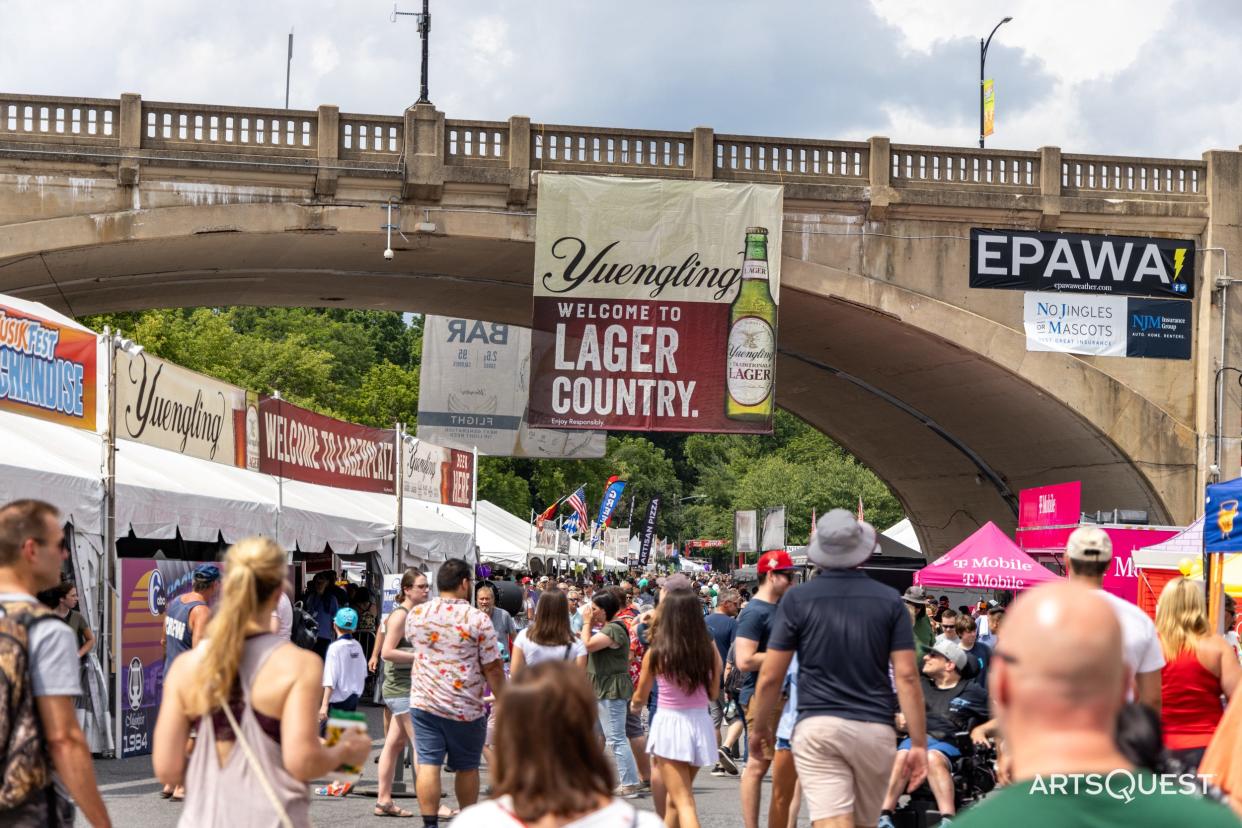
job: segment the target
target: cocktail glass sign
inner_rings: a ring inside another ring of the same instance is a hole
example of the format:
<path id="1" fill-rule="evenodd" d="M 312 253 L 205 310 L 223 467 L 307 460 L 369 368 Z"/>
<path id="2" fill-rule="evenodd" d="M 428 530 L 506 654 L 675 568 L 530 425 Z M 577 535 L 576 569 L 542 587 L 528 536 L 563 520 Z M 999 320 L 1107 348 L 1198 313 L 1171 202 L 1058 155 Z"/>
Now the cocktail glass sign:
<path id="1" fill-rule="evenodd" d="M 1221 553 L 1242 551 L 1242 528 L 1237 525 L 1239 506 L 1242 501 L 1242 478 L 1221 483 L 1208 485 L 1205 508 L 1204 535 L 1205 550 L 1210 553 Z"/>

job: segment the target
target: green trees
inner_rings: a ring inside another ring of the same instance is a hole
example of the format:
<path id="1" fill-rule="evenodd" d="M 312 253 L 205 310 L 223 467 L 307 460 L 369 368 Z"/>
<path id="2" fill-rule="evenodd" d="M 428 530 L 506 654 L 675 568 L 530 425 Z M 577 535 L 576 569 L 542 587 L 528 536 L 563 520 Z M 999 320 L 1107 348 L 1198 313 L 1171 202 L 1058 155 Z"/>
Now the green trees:
<path id="1" fill-rule="evenodd" d="M 835 506 L 854 510 L 861 496 L 868 520 L 883 529 L 901 518 L 902 508 L 880 480 L 832 440 L 787 412 L 778 411 L 772 436 L 613 433 L 609 438 L 606 458 L 574 461 L 482 457 L 479 469 L 479 495 L 522 517 L 542 510 L 556 499 L 585 485 L 589 507 L 596 510 L 606 479 L 614 473 L 629 481 L 614 524 L 624 526 L 633 497 L 636 517 L 654 495 L 663 497 L 658 532 L 679 539 L 733 537 L 733 510 L 786 506 L 788 543 L 806 542 L 812 510 L 820 514 Z M 231 307 L 157 310 L 85 318 L 84 323 L 99 331 L 106 324 L 119 329 L 154 354 L 191 369 L 264 394 L 277 390 L 293 403 L 359 423 L 388 428 L 398 421 L 415 430 L 421 353 L 421 317 L 408 320 L 396 312 L 332 309 Z"/>

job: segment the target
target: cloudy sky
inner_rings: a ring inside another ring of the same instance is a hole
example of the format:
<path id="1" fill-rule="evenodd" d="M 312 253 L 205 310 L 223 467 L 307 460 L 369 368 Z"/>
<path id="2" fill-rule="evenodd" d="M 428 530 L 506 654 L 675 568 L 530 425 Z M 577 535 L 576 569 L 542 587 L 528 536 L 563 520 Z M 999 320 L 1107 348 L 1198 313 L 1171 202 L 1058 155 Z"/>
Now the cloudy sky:
<path id="1" fill-rule="evenodd" d="M 988 145 L 1023 149 L 1056 144 L 1069 151 L 1195 158 L 1208 148 L 1238 148 L 1242 133 L 1242 3 L 1230 0 L 604 0 L 432 0 L 431 100 L 450 117 L 500 120 L 516 113 L 542 122 L 681 130 L 704 124 L 729 133 L 849 139 L 885 134 L 897 142 L 971 146 L 977 139 L 979 39 L 1005 14 L 1015 18 L 995 36 L 987 71 L 997 82 L 997 131 Z M 417 97 L 418 45 L 413 17 L 391 22 L 392 0 L 24 0 L 0 0 L 0 91 L 109 98 L 130 90 L 147 99 L 262 106 L 283 105 L 287 31 L 296 29 L 291 106 L 304 109 L 331 102 L 352 113 L 397 114 Z M 401 0 L 401 10 L 413 11 L 420 0 Z"/>

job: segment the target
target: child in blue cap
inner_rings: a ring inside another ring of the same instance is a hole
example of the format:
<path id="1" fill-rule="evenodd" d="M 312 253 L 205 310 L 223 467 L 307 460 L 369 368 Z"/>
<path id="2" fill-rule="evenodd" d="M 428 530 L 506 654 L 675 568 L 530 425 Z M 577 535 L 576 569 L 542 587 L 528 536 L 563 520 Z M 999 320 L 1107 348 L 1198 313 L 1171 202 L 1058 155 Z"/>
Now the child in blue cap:
<path id="1" fill-rule="evenodd" d="M 328 647 L 325 655 L 323 681 L 323 697 L 319 715 L 322 730 L 329 716 L 329 707 L 345 711 L 356 711 L 368 672 L 366 656 L 361 646 L 353 637 L 358 627 L 359 619 L 357 612 L 349 606 L 336 611 L 333 621 L 336 638 Z M 314 789 L 316 793 L 334 796 L 346 796 L 352 787 L 352 783 L 335 781 L 328 786 Z"/>
<path id="2" fill-rule="evenodd" d="M 355 711 L 367 677 L 367 661 L 361 645 L 352 637 L 358 626 L 358 614 L 354 609 L 346 607 L 338 610 L 334 617 L 333 626 L 337 637 L 329 646 L 325 655 L 323 681 L 323 696 L 319 716 L 321 722 L 327 721 L 330 706 L 339 710 Z"/>

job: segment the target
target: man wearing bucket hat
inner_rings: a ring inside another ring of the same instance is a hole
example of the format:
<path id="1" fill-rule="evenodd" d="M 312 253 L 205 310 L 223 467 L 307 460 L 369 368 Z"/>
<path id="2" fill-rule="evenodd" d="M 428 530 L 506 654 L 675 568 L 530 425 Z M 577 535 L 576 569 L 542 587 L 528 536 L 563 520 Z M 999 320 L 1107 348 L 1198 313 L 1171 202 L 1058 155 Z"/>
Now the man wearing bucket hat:
<path id="1" fill-rule="evenodd" d="M 879 547 L 875 529 L 845 509 L 833 509 L 819 519 L 807 555 L 820 570 L 815 578 L 788 591 L 777 610 L 754 701 L 758 726 L 752 733 L 752 754 L 773 741 L 772 729 L 765 727 L 767 713 L 778 705 L 779 687 L 795 651 L 798 656 L 798 719 L 792 738 L 794 758 L 812 822 L 836 819 L 858 825 L 876 825 L 896 752 L 895 713 L 888 663 L 892 662 L 900 710 L 905 717 L 911 742 L 906 763 L 910 773 L 909 791 L 919 786 L 926 774 L 927 760 L 924 703 L 911 620 L 899 593 L 858 569 Z"/>
<path id="2" fill-rule="evenodd" d="M 1134 681 L 1131 697 L 1159 713 L 1161 709 L 1161 673 L 1165 661 L 1157 632 L 1151 619 L 1134 604 L 1102 589 L 1103 577 L 1109 568 L 1112 557 L 1112 544 L 1109 535 L 1101 528 L 1094 526 L 1083 526 L 1074 530 L 1068 539 L 1066 556 L 1069 572 L 1069 580 L 1098 591 L 1108 601 L 1122 629 L 1123 648 L 1122 657 Z"/>

